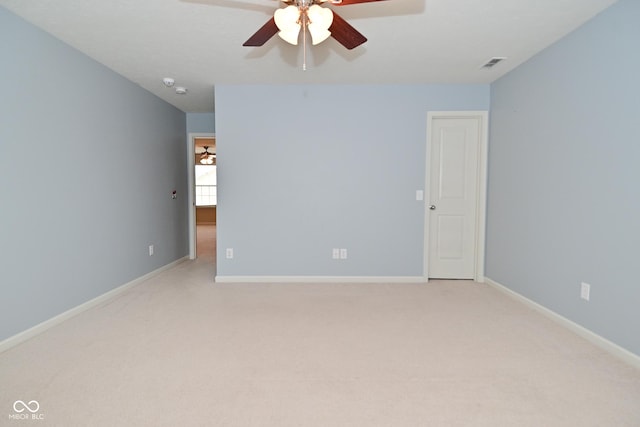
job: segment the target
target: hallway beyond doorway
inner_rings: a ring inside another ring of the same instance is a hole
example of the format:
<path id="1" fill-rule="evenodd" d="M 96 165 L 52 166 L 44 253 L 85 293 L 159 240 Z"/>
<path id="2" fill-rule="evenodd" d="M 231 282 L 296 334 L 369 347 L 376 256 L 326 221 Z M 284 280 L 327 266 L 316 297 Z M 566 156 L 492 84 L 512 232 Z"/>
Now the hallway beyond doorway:
<path id="1" fill-rule="evenodd" d="M 216 263 L 216 238 L 217 236 L 215 224 L 198 224 L 196 227 L 197 236 L 196 240 L 197 244 L 196 250 L 197 258 L 213 262 L 214 266 Z"/>

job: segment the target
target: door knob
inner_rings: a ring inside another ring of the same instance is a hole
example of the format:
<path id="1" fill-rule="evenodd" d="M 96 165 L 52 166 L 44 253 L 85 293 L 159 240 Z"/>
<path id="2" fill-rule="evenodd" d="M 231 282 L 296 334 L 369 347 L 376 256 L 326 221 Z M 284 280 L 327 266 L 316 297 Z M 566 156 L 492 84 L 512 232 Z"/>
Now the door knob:
<path id="1" fill-rule="evenodd" d="M 431 210 L 436 210 L 436 206 L 434 205 L 430 205 L 429 208 Z"/>

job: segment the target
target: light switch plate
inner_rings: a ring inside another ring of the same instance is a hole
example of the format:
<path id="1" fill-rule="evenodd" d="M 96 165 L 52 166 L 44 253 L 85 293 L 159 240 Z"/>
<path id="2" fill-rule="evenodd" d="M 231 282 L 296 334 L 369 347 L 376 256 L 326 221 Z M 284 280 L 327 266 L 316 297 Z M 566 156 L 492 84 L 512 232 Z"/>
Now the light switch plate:
<path id="1" fill-rule="evenodd" d="M 580 295 L 583 300 L 589 301 L 590 299 L 590 286 L 588 283 L 582 282 L 581 285 Z"/>

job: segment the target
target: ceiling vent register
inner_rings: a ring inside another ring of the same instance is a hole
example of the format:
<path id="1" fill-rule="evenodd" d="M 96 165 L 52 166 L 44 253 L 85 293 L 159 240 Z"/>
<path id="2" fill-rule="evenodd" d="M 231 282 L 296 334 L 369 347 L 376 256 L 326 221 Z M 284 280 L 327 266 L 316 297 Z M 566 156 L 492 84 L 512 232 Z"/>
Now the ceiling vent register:
<path id="1" fill-rule="evenodd" d="M 489 61 L 484 64 L 483 64 L 481 68 L 486 69 L 490 69 L 502 61 L 506 59 L 506 57 L 494 57 L 489 60 Z"/>

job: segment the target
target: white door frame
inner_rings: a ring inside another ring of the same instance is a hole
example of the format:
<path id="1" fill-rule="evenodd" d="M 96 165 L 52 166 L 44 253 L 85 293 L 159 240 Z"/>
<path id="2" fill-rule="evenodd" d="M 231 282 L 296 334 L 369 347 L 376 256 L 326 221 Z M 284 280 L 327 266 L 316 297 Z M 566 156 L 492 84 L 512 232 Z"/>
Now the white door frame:
<path id="1" fill-rule="evenodd" d="M 439 118 L 481 118 L 479 141 L 480 145 L 478 153 L 477 184 L 476 223 L 475 250 L 476 254 L 474 280 L 480 283 L 484 282 L 484 272 L 485 250 L 486 212 L 488 145 L 488 111 L 429 111 L 427 116 L 426 160 L 425 175 L 424 238 L 424 255 L 423 266 L 425 283 L 429 279 L 429 241 L 430 237 L 429 206 L 431 201 L 430 188 L 430 178 L 432 138 L 431 131 L 434 119 Z"/>
<path id="2" fill-rule="evenodd" d="M 194 160 L 195 152 L 195 138 L 215 138 L 215 133 L 188 133 L 187 153 L 188 189 L 188 209 L 189 247 L 189 259 L 193 260 L 197 257 L 196 250 L 196 217 L 195 194 L 195 164 Z"/>

